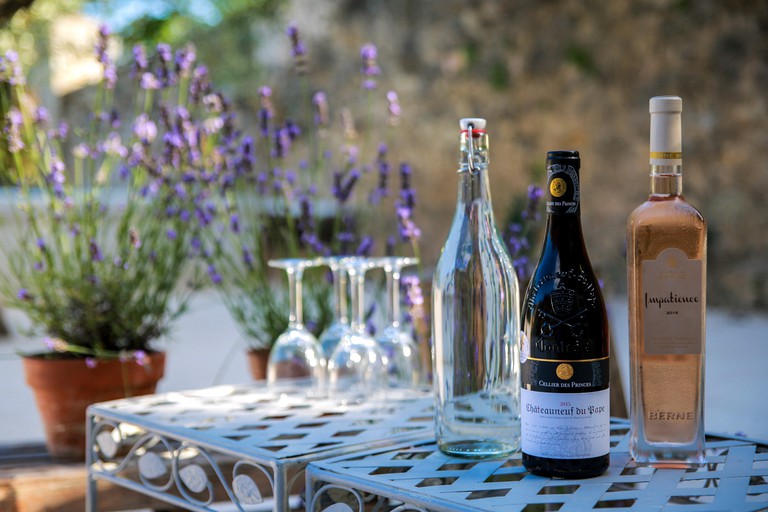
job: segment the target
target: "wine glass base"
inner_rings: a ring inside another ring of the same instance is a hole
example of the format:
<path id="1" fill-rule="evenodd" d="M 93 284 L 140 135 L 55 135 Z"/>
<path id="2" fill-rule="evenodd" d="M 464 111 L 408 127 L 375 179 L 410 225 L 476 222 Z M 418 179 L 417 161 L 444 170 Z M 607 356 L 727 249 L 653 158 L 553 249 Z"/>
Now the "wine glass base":
<path id="1" fill-rule="evenodd" d="M 442 452 L 452 456 L 476 459 L 492 459 L 505 457 L 513 453 L 517 450 L 519 445 L 490 440 L 462 440 L 445 443 L 440 443 L 439 447 Z"/>

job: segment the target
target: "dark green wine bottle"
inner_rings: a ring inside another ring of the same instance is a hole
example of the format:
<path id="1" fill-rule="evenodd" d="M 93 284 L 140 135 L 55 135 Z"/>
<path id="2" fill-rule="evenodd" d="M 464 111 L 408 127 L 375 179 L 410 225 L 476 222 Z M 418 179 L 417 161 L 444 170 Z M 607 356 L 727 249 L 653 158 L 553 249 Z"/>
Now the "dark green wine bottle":
<path id="1" fill-rule="evenodd" d="M 609 465 L 610 412 L 609 407 L 609 329 L 605 307 L 600 288 L 589 261 L 581 229 L 580 210 L 581 193 L 579 180 L 580 160 L 578 151 L 550 151 L 547 156 L 547 217 L 546 232 L 541 256 L 530 282 L 522 306 L 522 328 L 520 352 L 522 384 L 521 393 L 521 444 L 523 465 L 532 473 L 557 478 L 585 478 L 602 474 Z"/>

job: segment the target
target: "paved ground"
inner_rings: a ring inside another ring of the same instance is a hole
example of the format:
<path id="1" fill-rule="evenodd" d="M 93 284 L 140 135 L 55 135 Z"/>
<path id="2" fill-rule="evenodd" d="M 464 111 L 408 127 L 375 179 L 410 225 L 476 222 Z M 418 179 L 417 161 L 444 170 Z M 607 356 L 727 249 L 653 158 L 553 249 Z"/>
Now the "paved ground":
<path id="1" fill-rule="evenodd" d="M 709 311 L 707 325 L 708 333 L 706 375 L 706 427 L 708 431 L 731 434 L 739 432 L 768 441 L 768 412 L 766 368 L 768 361 L 768 317 L 755 315 L 736 317 L 717 311 Z M 177 325 L 172 338 L 163 344 L 168 352 L 166 375 L 158 391 L 170 391 L 208 387 L 212 385 L 246 382 L 250 379 L 244 357 L 244 343 L 227 313 L 214 294 L 205 294 L 194 300 L 191 310 Z M 38 347 L 39 341 L 25 338 L 18 333 L 25 319 L 13 312 L 5 311 L 6 322 L 15 330 L 10 337 L 0 339 L 0 444 L 42 441 L 43 433 L 31 390 L 25 384 L 20 359 L 14 354 L 18 350 L 30 350 Z M 610 304 L 609 311 L 615 335 L 616 356 L 622 369 L 625 393 L 629 390 L 626 368 L 628 364 L 625 303 L 618 299 Z"/>

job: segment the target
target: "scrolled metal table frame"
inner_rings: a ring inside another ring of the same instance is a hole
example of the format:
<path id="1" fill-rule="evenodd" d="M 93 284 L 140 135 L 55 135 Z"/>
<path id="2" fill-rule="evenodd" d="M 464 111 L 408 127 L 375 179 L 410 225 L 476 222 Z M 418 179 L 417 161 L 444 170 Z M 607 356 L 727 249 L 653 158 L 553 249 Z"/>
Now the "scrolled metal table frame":
<path id="1" fill-rule="evenodd" d="M 392 449 L 375 449 L 349 456 L 335 457 L 312 463 L 306 468 L 308 512 L 442 512 L 495 510 L 531 512 L 540 510 L 579 511 L 603 508 L 614 510 L 681 510 L 694 512 L 713 511 L 749 511 L 768 510 L 768 443 L 748 438 L 707 435 L 708 464 L 694 468 L 660 468 L 637 466 L 628 454 L 629 426 L 627 420 L 611 420 L 611 466 L 603 476 L 582 480 L 556 480 L 529 474 L 522 465 L 519 454 L 500 460 L 473 460 L 450 457 L 440 452 L 432 440 Z"/>
<path id="2" fill-rule="evenodd" d="M 92 405 L 88 410 L 86 463 L 88 475 L 87 511 L 97 511 L 97 480 L 104 480 L 189 510 L 204 511 L 216 510 L 220 502 L 230 502 L 240 511 L 265 502 L 265 496 L 274 496 L 274 511 L 286 510 L 292 489 L 304 490 L 304 468 L 310 461 L 431 437 L 433 430 L 432 398 L 430 393 L 389 391 L 384 398 L 359 404 L 343 405 L 333 400 L 307 397 L 305 388 L 299 385 L 272 390 L 257 385 L 223 386 L 196 391 L 150 395 Z"/>

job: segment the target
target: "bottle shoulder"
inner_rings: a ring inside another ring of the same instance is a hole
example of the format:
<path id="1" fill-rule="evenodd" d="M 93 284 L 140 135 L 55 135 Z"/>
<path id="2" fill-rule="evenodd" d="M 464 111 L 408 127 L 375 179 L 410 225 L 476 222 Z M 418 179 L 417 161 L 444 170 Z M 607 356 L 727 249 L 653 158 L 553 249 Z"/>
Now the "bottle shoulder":
<path id="1" fill-rule="evenodd" d="M 653 225 L 661 227 L 667 225 L 679 225 L 681 220 L 685 220 L 693 224 L 698 224 L 706 227 L 706 221 L 700 211 L 694 206 L 685 200 L 684 196 L 655 196 L 651 195 L 646 201 L 635 208 L 631 213 L 628 219 L 628 227 Z"/>
<path id="2" fill-rule="evenodd" d="M 517 277 L 509 254 L 501 239 L 497 236 L 476 238 L 468 237 L 453 237 L 449 236 L 437 262 L 433 277 L 433 284 L 438 285 L 450 280 L 458 273 L 467 274 L 474 274 L 480 278 L 492 275 L 517 286 Z"/>

